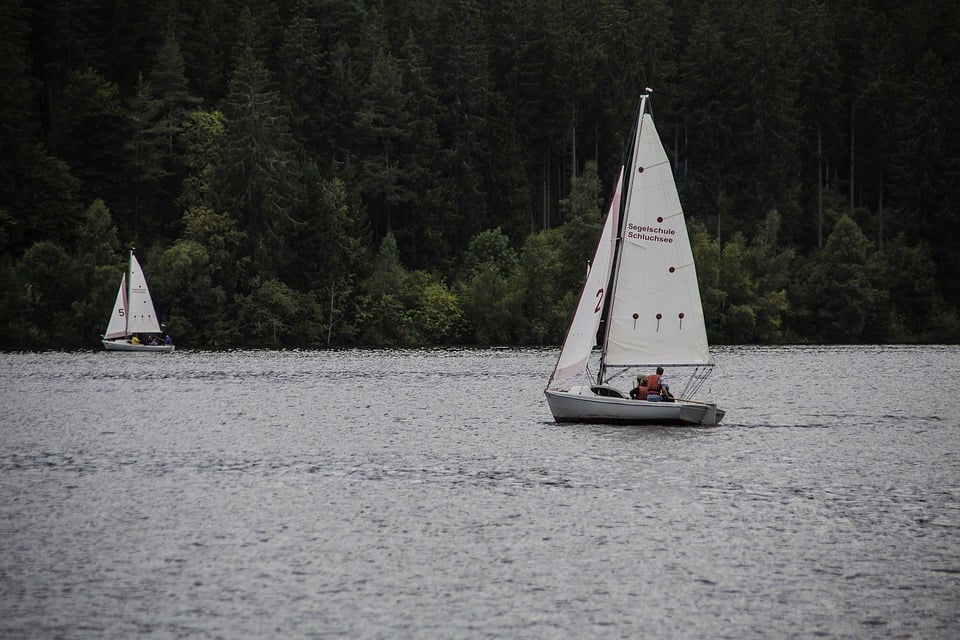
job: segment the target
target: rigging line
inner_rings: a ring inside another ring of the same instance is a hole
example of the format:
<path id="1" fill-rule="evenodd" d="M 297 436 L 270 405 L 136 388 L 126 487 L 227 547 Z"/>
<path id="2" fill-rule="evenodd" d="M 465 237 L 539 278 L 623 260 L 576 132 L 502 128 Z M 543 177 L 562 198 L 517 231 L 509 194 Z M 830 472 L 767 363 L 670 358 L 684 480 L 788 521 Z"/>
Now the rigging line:
<path id="1" fill-rule="evenodd" d="M 661 162 L 649 165 L 644 165 L 642 168 L 644 171 L 657 167 L 665 165 L 669 165 L 670 163 L 669 158 L 668 160 Z"/>

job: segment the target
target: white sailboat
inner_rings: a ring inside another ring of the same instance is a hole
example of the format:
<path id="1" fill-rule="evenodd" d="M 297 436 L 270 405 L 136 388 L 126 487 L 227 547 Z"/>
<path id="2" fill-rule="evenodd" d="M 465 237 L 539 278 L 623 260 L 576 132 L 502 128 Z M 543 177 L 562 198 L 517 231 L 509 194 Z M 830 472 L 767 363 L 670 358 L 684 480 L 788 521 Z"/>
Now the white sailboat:
<path id="1" fill-rule="evenodd" d="M 545 395 L 554 419 L 563 422 L 650 424 L 716 425 L 726 413 L 711 402 L 701 402 L 691 399 L 712 370 L 693 254 L 670 163 L 647 108 L 649 95 L 642 96 L 629 163 L 621 169 L 588 277 Z M 686 372 L 683 389 L 671 384 L 675 401 L 635 400 L 612 383 L 627 373 L 651 373 L 659 366 L 667 368 L 667 375 L 674 379 L 678 371 Z M 589 361 L 602 323 L 599 370 L 594 378 L 589 369 Z"/>
<path id="2" fill-rule="evenodd" d="M 104 347 L 108 351 L 172 352 L 175 348 L 172 343 L 165 344 L 162 331 L 143 271 L 132 249 L 129 254 L 129 263 L 127 272 L 123 275 L 112 312 L 105 332 L 101 339 Z M 149 344 L 154 338 L 157 344 Z"/>

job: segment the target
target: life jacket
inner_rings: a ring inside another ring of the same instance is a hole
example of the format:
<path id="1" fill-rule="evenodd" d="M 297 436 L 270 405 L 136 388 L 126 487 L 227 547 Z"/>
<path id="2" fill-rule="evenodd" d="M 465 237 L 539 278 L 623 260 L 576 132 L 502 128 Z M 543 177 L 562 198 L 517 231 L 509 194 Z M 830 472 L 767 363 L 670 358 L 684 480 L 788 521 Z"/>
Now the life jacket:
<path id="1" fill-rule="evenodd" d="M 652 394 L 656 394 L 660 393 L 660 383 L 659 385 L 660 375 L 658 374 L 649 374 L 647 377 L 647 386 L 648 392 Z"/>

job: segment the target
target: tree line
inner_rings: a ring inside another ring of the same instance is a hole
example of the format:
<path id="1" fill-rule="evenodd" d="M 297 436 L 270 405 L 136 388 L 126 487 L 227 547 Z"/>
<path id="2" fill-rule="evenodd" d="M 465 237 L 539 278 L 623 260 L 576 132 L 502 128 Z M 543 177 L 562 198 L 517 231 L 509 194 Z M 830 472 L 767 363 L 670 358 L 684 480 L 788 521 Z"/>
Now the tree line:
<path id="1" fill-rule="evenodd" d="M 960 10 L 950 1 L 750 0 L 732 4 L 694 0 L 161 0 L 7 0 L 0 9 L 0 345 L 4 349 L 96 347 L 130 249 L 136 247 L 161 317 L 180 345 L 199 348 L 466 345 L 553 345 L 562 342 L 644 88 L 653 86 L 652 111 L 673 165 L 692 236 L 710 341 L 715 343 L 856 342 L 957 342 L 960 338 L 960 259 L 954 249 L 960 198 Z"/>

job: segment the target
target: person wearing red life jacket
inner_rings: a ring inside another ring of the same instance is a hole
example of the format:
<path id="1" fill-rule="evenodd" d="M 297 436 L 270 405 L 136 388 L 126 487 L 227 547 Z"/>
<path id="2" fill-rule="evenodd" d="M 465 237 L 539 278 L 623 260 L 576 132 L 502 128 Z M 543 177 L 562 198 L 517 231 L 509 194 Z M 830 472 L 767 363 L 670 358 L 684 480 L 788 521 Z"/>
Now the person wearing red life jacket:
<path id="1" fill-rule="evenodd" d="M 663 375 L 664 371 L 663 367 L 658 366 L 655 373 L 647 376 L 647 390 L 648 392 L 647 401 L 666 401 L 671 402 L 675 399 L 670 392 L 669 387 Z"/>
<path id="2" fill-rule="evenodd" d="M 637 378 L 637 386 L 630 391 L 630 397 L 633 399 L 646 400 L 648 395 L 647 376 L 638 373 Z"/>

